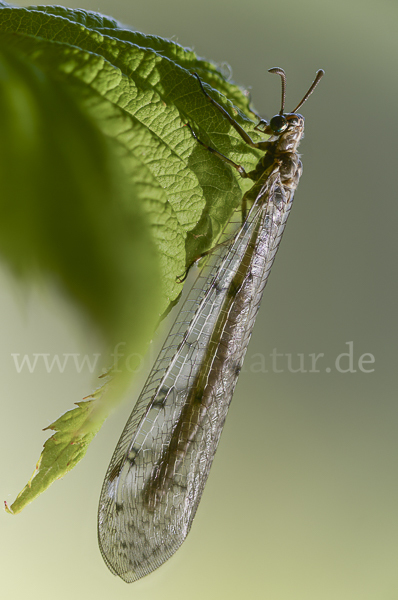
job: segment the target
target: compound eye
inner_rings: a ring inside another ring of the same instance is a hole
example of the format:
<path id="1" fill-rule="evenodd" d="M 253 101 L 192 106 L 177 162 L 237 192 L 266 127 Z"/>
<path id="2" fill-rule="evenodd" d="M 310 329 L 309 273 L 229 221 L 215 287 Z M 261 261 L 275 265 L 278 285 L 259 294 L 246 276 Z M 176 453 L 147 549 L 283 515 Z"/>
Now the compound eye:
<path id="1" fill-rule="evenodd" d="M 270 121 L 270 126 L 274 133 L 276 134 L 280 134 L 285 131 L 288 127 L 288 124 L 286 118 L 282 115 L 275 115 Z"/>

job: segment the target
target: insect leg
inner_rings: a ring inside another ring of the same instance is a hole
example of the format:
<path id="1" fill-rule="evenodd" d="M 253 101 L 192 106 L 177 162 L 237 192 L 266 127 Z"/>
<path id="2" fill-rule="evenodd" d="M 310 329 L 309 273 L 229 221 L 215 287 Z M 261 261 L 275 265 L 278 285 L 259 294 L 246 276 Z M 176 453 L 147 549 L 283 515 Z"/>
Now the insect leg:
<path id="1" fill-rule="evenodd" d="M 254 142 L 245 130 L 230 116 L 228 112 L 209 95 L 204 88 L 201 80 L 195 72 L 194 75 L 198 80 L 201 87 L 202 91 L 206 97 L 223 115 L 235 129 L 244 141 L 250 146 L 257 149 L 266 149 L 267 146 L 263 145 L 268 143 L 263 141 L 258 142 Z"/>
<path id="2" fill-rule="evenodd" d="M 258 124 L 254 127 L 254 130 L 259 132 L 264 133 L 266 132 L 268 135 L 268 132 L 269 124 L 267 120 L 262 118 L 258 115 L 257 115 L 259 120 Z"/>
<path id="3" fill-rule="evenodd" d="M 243 179 L 249 177 L 244 168 L 244 167 L 236 163 L 228 158 L 217 150 L 207 145 L 201 141 L 193 130 L 189 123 L 185 124 L 187 125 L 191 132 L 195 140 L 210 152 L 218 156 L 222 160 L 228 164 L 236 169 Z"/>

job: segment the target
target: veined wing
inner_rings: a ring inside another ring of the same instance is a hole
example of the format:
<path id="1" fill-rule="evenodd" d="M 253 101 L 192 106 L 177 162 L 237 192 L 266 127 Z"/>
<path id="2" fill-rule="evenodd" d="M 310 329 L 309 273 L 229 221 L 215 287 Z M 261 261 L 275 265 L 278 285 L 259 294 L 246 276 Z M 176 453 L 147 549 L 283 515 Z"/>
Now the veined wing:
<path id="1" fill-rule="evenodd" d="M 187 536 L 206 482 L 254 324 L 261 298 L 291 207 L 294 190 L 287 190 L 280 182 L 279 171 L 276 166 L 267 178 L 244 225 L 228 247 L 217 246 L 186 299 L 154 366 L 117 445 L 106 475 L 100 498 L 98 525 L 99 544 L 104 559 L 111 571 L 126 581 L 131 582 L 153 571 L 175 552 Z"/>

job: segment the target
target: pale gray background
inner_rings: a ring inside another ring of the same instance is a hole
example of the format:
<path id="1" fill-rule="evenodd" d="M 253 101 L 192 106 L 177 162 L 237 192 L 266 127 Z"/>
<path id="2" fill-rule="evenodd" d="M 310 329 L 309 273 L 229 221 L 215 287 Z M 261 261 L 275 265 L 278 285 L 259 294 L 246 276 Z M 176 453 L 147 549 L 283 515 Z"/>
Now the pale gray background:
<path id="1" fill-rule="evenodd" d="M 270 280 L 213 469 L 191 533 L 179 552 L 152 576 L 129 586 L 113 577 L 102 562 L 96 543 L 96 510 L 102 480 L 112 452 L 139 388 L 138 381 L 128 403 L 110 419 L 77 469 L 61 481 L 18 516 L 1 515 L 1 594 L 8 599 L 118 598 L 182 600 L 261 598 L 273 600 L 396 600 L 398 596 L 398 526 L 396 350 L 396 182 L 398 9 L 396 2 L 351 0 L 285 2 L 203 0 L 193 3 L 174 0 L 111 0 L 72 2 L 68 4 L 107 13 L 143 32 L 172 38 L 210 60 L 230 63 L 235 81 L 251 88 L 256 108 L 267 117 L 279 111 L 279 81 L 265 72 L 270 66 L 283 66 L 288 76 L 287 109 L 291 109 L 304 93 L 318 68 L 325 68 L 326 76 L 303 110 L 306 120 L 306 137 L 302 145 L 304 172 L 289 225 Z M 2 464 L 0 498 L 11 502 L 30 476 L 45 437 L 40 430 L 88 393 L 97 382 L 89 373 L 46 374 L 42 367 L 33 374 L 16 374 L 10 352 L 97 352 L 95 341 L 86 338 L 72 312 L 57 298 L 33 294 L 27 302 L 5 275 L 0 298 L 1 322 L 1 383 L 3 407 L 0 437 Z M 269 355 L 275 347 L 279 353 L 291 353 L 297 365 L 297 354 L 325 353 L 321 373 L 289 373 L 285 357 L 282 373 L 253 373 L 250 369 L 262 352 L 271 368 Z M 364 353 L 374 354 L 374 373 L 338 373 L 333 366 L 335 358 L 347 349 L 346 342 L 353 341 L 355 362 Z"/>

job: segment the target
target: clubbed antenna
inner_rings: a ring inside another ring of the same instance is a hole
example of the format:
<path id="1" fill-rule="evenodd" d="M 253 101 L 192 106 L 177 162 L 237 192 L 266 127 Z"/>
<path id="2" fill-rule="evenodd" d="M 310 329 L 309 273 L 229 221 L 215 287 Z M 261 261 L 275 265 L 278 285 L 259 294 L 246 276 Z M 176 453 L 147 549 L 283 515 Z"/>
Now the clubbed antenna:
<path id="1" fill-rule="evenodd" d="M 297 106 L 292 112 L 295 113 L 303 104 L 313 92 L 314 90 L 325 73 L 326 72 L 322 69 L 321 69 L 317 71 L 316 76 L 314 80 L 309 89 L 301 101 Z"/>
<path id="2" fill-rule="evenodd" d="M 280 115 L 283 115 L 284 111 L 285 104 L 286 90 L 286 76 L 285 72 L 282 68 L 276 67 L 268 70 L 268 72 L 277 74 L 281 77 L 282 83 L 282 97 L 281 104 Z"/>

